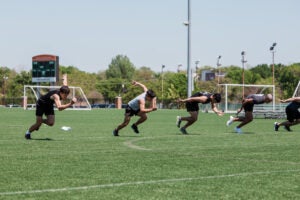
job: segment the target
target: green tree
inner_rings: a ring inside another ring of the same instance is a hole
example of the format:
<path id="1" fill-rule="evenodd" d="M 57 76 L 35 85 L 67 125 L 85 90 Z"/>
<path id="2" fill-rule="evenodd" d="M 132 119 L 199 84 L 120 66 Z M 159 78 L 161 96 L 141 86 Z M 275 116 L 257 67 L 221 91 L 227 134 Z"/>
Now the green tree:
<path id="1" fill-rule="evenodd" d="M 122 79 L 131 80 L 134 74 L 135 70 L 135 68 L 133 64 L 132 64 L 127 56 L 119 55 L 118 55 L 114 58 L 113 58 L 110 64 L 108 69 L 106 71 L 106 75 L 107 79 L 113 78 L 117 78 Z"/>

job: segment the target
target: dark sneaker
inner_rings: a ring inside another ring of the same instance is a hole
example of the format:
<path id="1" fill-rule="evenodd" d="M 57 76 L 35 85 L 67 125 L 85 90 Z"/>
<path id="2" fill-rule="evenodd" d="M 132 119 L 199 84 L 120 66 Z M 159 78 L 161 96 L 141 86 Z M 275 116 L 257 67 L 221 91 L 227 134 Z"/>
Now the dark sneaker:
<path id="1" fill-rule="evenodd" d="M 291 127 L 286 125 L 285 124 L 284 129 L 290 132 L 293 131 L 289 128 Z"/>
<path id="2" fill-rule="evenodd" d="M 131 127 L 134 131 L 137 135 L 139 132 L 138 128 L 134 123 Z"/>
<path id="3" fill-rule="evenodd" d="M 27 140 L 31 139 L 31 135 L 29 134 L 25 134 L 25 139 L 29 139 Z"/>
<path id="4" fill-rule="evenodd" d="M 181 117 L 179 116 L 177 116 L 176 120 L 176 124 L 179 129 L 180 127 L 181 121 Z"/>
<path id="5" fill-rule="evenodd" d="M 185 128 L 181 127 L 183 128 L 180 128 L 181 133 L 186 135 L 187 134 L 188 134 Z"/>
<path id="6" fill-rule="evenodd" d="M 277 131 L 278 131 L 279 127 L 278 122 L 275 122 L 274 125 L 274 130 Z"/>
<path id="7" fill-rule="evenodd" d="M 114 129 L 112 133 L 114 137 L 115 136 L 119 136 L 118 131 L 119 130 Z"/>

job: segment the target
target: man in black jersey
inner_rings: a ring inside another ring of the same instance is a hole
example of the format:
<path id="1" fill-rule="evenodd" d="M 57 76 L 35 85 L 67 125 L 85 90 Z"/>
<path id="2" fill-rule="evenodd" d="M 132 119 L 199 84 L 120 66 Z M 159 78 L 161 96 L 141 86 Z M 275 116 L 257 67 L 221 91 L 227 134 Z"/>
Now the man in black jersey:
<path id="1" fill-rule="evenodd" d="M 62 105 L 61 100 L 65 100 L 69 94 L 70 90 L 68 86 L 63 86 L 58 90 L 53 90 L 42 96 L 37 100 L 36 105 L 36 122 L 26 131 L 25 136 L 26 139 L 31 139 L 31 133 L 38 130 L 42 124 L 43 123 L 49 126 L 53 126 L 55 121 L 54 109 L 54 105 L 55 103 L 57 110 L 61 111 L 65 109 L 74 104 L 77 100 L 75 97 L 69 103 Z M 43 115 L 46 115 L 46 119 L 43 119 Z"/>
<path id="2" fill-rule="evenodd" d="M 287 131 L 291 131 L 290 126 L 292 126 L 300 123 L 300 113 L 298 109 L 300 108 L 300 97 L 294 97 L 284 100 L 280 100 L 281 103 L 285 103 L 290 102 L 287 106 L 286 109 L 287 121 L 280 123 L 276 122 L 274 123 L 274 127 L 275 131 L 279 131 L 278 130 L 280 126 L 284 126 L 284 127 Z"/>
<path id="3" fill-rule="evenodd" d="M 189 98 L 185 99 L 180 99 L 177 101 L 186 103 L 186 108 L 188 113 L 189 111 L 190 115 L 191 116 L 185 117 L 177 116 L 177 122 L 176 120 L 177 127 L 179 127 L 182 134 L 187 134 L 186 128 L 187 128 L 195 122 L 197 121 L 198 117 L 199 110 L 199 106 L 198 103 L 206 104 L 210 103 L 212 109 L 217 115 L 222 116 L 223 112 L 218 110 L 216 104 L 220 102 L 221 100 L 221 95 L 218 93 L 206 93 L 198 92 L 194 94 Z M 180 128 L 180 125 L 182 121 L 187 121 L 187 122 L 184 126 Z"/>
<path id="4" fill-rule="evenodd" d="M 253 120 L 253 109 L 255 104 L 257 104 L 270 103 L 273 99 L 272 95 L 270 94 L 265 94 L 267 95 L 261 94 L 250 94 L 252 95 L 248 95 L 245 99 L 242 100 L 242 104 L 241 108 L 237 111 L 237 116 L 244 108 L 245 114 L 245 116 L 243 117 L 236 117 L 230 116 L 230 118 L 227 122 L 226 125 L 228 126 L 232 124 L 233 122 L 237 121 L 242 122 L 236 127 L 235 128 L 235 132 L 238 133 L 242 133 L 241 127 L 249 123 Z"/>

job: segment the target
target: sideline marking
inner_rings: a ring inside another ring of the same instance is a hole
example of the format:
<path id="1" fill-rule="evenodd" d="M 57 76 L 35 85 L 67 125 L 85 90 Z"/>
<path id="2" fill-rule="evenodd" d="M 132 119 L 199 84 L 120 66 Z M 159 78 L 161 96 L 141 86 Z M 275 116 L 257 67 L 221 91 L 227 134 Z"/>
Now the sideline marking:
<path id="1" fill-rule="evenodd" d="M 146 137 L 144 138 L 140 138 L 127 141 L 123 142 L 124 145 L 130 148 L 140 150 L 147 151 L 151 151 L 151 149 L 144 148 L 140 146 L 134 145 L 133 142 L 136 142 L 142 140 L 147 139 L 150 137 Z"/>
<path id="2" fill-rule="evenodd" d="M 272 174 L 281 173 L 300 172 L 300 169 L 296 169 L 292 170 L 281 170 L 275 171 L 255 172 L 241 173 L 233 174 L 221 175 L 211 176 L 207 176 L 192 178 L 188 178 L 166 179 L 158 180 L 140 181 L 132 182 L 116 183 L 97 185 L 86 186 L 76 187 L 71 187 L 52 189 L 35 190 L 25 191 L 6 192 L 2 192 L 1 191 L 0 196 L 14 195 L 31 194 L 41 193 L 54 192 L 60 192 L 78 190 L 86 190 L 98 188 L 120 187 L 124 186 L 135 185 L 153 184 L 162 183 L 180 182 L 197 180 L 212 179 L 224 178 L 233 177 L 239 177 L 257 175 Z"/>

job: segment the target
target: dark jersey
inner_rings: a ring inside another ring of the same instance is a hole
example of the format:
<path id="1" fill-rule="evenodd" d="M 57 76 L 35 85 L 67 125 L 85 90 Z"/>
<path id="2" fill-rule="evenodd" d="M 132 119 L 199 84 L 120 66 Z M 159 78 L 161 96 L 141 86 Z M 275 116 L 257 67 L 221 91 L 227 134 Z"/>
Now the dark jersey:
<path id="1" fill-rule="evenodd" d="M 42 96 L 37 100 L 36 107 L 36 116 L 42 116 L 43 114 L 48 115 L 54 115 L 54 100 L 50 98 L 53 94 L 58 94 L 61 100 L 61 98 L 59 90 L 53 90 Z"/>
<path id="2" fill-rule="evenodd" d="M 198 102 L 186 102 L 186 108 L 188 112 L 190 112 L 199 111 L 199 107 Z M 211 102 L 211 98 L 210 97 L 214 94 L 208 93 L 206 93 L 198 92 L 194 94 L 190 97 L 197 97 L 206 96 L 207 98 L 207 100 L 203 103 L 201 104 L 207 104 Z"/>
<path id="3" fill-rule="evenodd" d="M 207 104 L 211 102 L 211 98 L 210 98 L 213 94 L 205 92 L 198 92 L 194 94 L 190 97 L 197 97 L 206 96 L 207 98 L 207 100 L 203 103 L 201 104 Z"/>
<path id="4" fill-rule="evenodd" d="M 59 92 L 59 90 L 53 90 L 42 96 L 38 99 L 37 104 L 41 106 L 46 105 L 52 105 L 54 104 L 54 100 L 50 98 L 53 94 L 55 94 L 59 95 L 60 99 L 61 99 Z"/>

